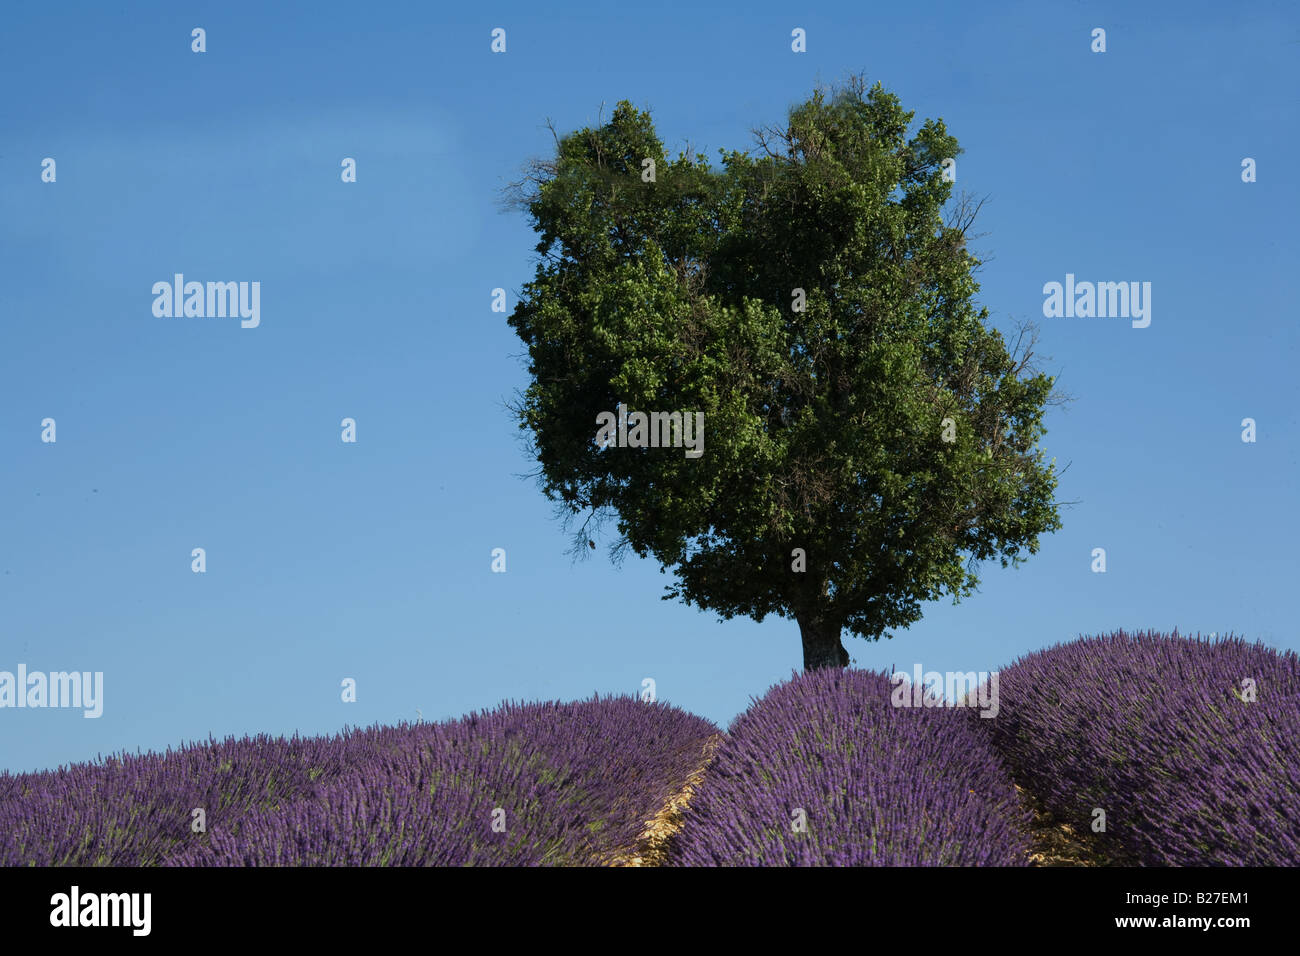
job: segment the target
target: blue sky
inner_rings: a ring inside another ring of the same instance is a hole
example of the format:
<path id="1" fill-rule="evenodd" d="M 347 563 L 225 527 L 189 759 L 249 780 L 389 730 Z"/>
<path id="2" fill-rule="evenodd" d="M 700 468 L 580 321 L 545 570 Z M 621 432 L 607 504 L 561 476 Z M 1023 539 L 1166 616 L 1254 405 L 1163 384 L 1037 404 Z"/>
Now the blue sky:
<path id="1" fill-rule="evenodd" d="M 1043 448 L 1062 465 L 1063 526 L 1022 569 L 987 567 L 977 596 L 929 605 L 924 619 L 888 642 L 845 641 L 860 667 L 992 670 L 1037 647 L 1116 628 L 1237 633 L 1295 649 L 1297 439 L 1296 179 L 1299 16 L 1291 3 L 911 5 L 747 4 L 742 17 L 724 7 L 500 4 L 445 14 L 438 5 L 222 4 L 24 5 L 5 11 L 0 64 L 0 669 L 103 671 L 104 716 L 89 720 L 76 710 L 0 709 L 0 769 L 25 770 L 225 734 L 334 732 L 346 725 L 452 717 L 510 700 L 634 693 L 651 676 L 662 698 L 724 724 L 802 662 L 797 625 L 780 619 L 727 621 L 660 598 L 666 580 L 651 561 L 611 565 L 604 547 L 576 565 L 503 403 L 526 384 L 520 344 L 490 301 L 493 287 L 515 296 L 534 271 L 534 237 L 523 214 L 501 212 L 496 195 L 528 158 L 550 154 L 549 117 L 562 133 L 593 123 L 622 98 L 650 111 L 669 153 L 752 147 L 751 127 L 780 121 L 817 86 L 863 70 L 923 118 L 941 116 L 963 147 L 957 186 L 983 197 L 981 299 L 998 327 L 1036 317 L 1048 362 L 1075 403 L 1049 412 Z M 179 271 L 189 279 L 261 282 L 261 323 L 153 316 L 151 286 Z M 1152 324 L 1143 330 L 1117 318 L 1043 318 L 1043 285 L 1069 273 L 1081 280 L 1151 282 Z M 358 182 L 340 182 L 342 157 L 357 159 Z M 507 29 L 507 53 L 489 51 L 492 28 Z M 207 29 L 207 53 L 190 52 L 193 27 Z M 807 30 L 808 53 L 790 52 L 793 28 Z M 1107 29 L 1107 52 L 1090 52 L 1092 28 Z M 1094 547 L 1107 549 L 1107 574 L 1090 571 Z M 357 443 L 340 441 L 342 418 L 357 420 Z M 1257 160 L 1258 182 L 1241 182 L 1242 158 Z M 507 549 L 507 573 L 490 572 L 495 547 Z M 207 573 L 190 572 L 194 547 L 206 549 Z M 57 420 L 57 443 L 40 441 L 44 418 Z M 57 160 L 57 182 L 41 182 L 43 158 Z M 345 677 L 357 680 L 357 702 L 339 700 Z M 1244 417 L 1257 420 L 1257 442 L 1240 440 Z"/>

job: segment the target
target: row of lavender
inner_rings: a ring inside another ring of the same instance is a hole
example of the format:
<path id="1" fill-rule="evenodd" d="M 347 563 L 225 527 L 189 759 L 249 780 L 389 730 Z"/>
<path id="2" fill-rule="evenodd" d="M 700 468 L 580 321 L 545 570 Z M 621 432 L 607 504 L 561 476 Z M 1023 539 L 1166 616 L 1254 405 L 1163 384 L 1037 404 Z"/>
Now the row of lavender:
<path id="1" fill-rule="evenodd" d="M 835 865 L 839 866 L 1024 865 L 1028 862 L 1027 813 L 1020 805 L 1014 786 L 986 736 L 955 708 L 892 706 L 890 675 L 861 670 L 826 669 L 797 676 L 775 688 L 734 721 L 702 787 L 685 811 L 683 827 L 671 852 L 674 865 L 714 866 Z"/>
<path id="2" fill-rule="evenodd" d="M 643 826 L 699 765 L 706 741 L 718 731 L 711 723 L 672 707 L 625 698 L 597 698 L 581 703 L 512 705 L 447 723 L 352 730 L 334 737 L 213 741 L 158 755 L 127 756 L 36 774 L 0 775 L 0 865 L 593 865 L 634 844 Z"/>
<path id="3" fill-rule="evenodd" d="M 1300 657 L 1234 638 L 1212 642 L 1165 635 L 1117 633 L 1063 644 L 1022 658 L 999 675 L 999 712 L 995 718 L 981 718 L 973 708 L 897 708 L 890 705 L 890 676 L 860 670 L 807 673 L 775 688 L 734 722 L 701 791 L 688 808 L 671 857 L 677 865 L 1016 865 L 1027 862 L 1026 815 L 1014 792 L 1015 779 L 1084 840 L 1095 860 L 1142 865 L 1300 865 Z"/>
<path id="4" fill-rule="evenodd" d="M 1000 710 L 997 719 L 985 721 L 997 748 L 1025 788 L 1035 793 L 1051 812 L 1095 846 L 1100 857 L 1143 865 L 1300 865 L 1300 656 L 1233 637 L 1211 641 L 1181 637 L 1174 635 L 1116 633 L 1072 642 L 1028 655 L 1000 674 Z"/>
<path id="5" fill-rule="evenodd" d="M 888 674 L 823 670 L 781 683 L 736 720 L 687 813 L 671 855 L 676 865 L 1024 865 L 1027 816 L 1011 781 L 1017 780 L 1094 847 L 1099 858 L 1153 865 L 1300 865 L 1300 657 L 1231 638 L 1215 642 L 1123 632 L 1032 653 L 1000 673 L 998 717 L 983 720 L 966 708 L 894 708 Z M 674 708 L 622 697 L 572 704 L 511 705 L 446 724 L 355 730 L 333 738 L 232 740 L 29 775 L 0 775 L 0 865 L 284 865 L 599 864 L 633 845 L 639 831 L 699 764 L 714 725 Z"/>

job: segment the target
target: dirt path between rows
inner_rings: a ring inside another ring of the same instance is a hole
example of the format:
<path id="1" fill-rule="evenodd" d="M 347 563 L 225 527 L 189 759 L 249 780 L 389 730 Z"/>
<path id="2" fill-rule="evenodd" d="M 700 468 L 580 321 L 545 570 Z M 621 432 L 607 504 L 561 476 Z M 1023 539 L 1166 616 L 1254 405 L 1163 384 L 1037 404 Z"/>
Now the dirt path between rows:
<path id="1" fill-rule="evenodd" d="M 1031 810 L 1033 818 L 1029 831 L 1032 841 L 1029 858 L 1030 865 L 1044 867 L 1081 866 L 1088 867 L 1108 865 L 1108 861 L 1100 857 L 1085 837 L 1068 824 L 1062 823 L 1050 814 L 1035 797 L 1017 784 L 1015 788 L 1019 797 Z"/>
<path id="2" fill-rule="evenodd" d="M 616 855 L 610 862 L 610 866 L 633 867 L 665 866 L 672 839 L 683 826 L 683 811 L 703 780 L 706 769 L 712 761 L 724 738 L 724 734 L 715 734 L 704 743 L 701 764 L 689 774 L 684 784 L 652 819 L 647 821 L 634 850 Z"/>

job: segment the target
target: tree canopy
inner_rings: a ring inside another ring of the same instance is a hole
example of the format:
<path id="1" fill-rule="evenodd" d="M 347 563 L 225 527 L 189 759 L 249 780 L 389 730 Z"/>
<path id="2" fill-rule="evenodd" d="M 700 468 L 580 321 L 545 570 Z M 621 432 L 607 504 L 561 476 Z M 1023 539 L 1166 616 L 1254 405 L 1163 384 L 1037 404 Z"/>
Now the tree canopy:
<path id="1" fill-rule="evenodd" d="M 514 409 L 536 455 L 543 492 L 571 517 L 586 517 L 577 535 L 585 548 L 589 522 L 615 518 L 619 544 L 656 561 L 674 579 L 664 595 L 730 617 L 779 615 L 799 622 L 806 668 L 847 665 L 841 633 L 873 640 L 919 619 L 923 601 L 972 592 L 981 560 L 1015 564 L 1037 550 L 1039 534 L 1058 529 L 1055 470 L 1038 447 L 1054 380 L 1032 368 L 1030 348 L 1009 347 L 976 302 L 978 258 L 965 245 L 978 205 L 955 199 L 943 164 L 961 151 L 941 120 L 928 120 L 909 136 L 913 118 L 894 95 L 855 76 L 839 90 L 820 90 L 791 110 L 783 127 L 756 131 L 757 150 L 721 152 L 721 169 L 686 151 L 670 162 L 648 114 L 621 100 L 607 122 L 556 138 L 555 157 L 534 162 L 514 194 L 539 235 L 537 267 L 508 321 L 527 347 L 530 382 Z M 699 458 L 665 447 L 600 447 L 595 439 L 599 414 L 624 411 L 703 413 L 705 441 Z"/>

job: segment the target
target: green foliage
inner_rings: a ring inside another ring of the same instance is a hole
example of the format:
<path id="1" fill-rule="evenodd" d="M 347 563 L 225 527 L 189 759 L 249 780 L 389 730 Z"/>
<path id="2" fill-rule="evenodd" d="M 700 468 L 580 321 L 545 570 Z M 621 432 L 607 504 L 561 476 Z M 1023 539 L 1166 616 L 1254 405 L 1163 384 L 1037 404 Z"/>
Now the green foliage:
<path id="1" fill-rule="evenodd" d="M 533 191 L 525 197 L 542 260 L 508 322 L 528 348 L 531 382 L 516 409 L 540 464 L 543 489 L 569 516 L 615 517 L 622 542 L 675 575 L 666 595 L 732 617 L 777 615 L 820 622 L 870 639 L 919 619 L 921 602 L 974 589 L 976 562 L 997 558 L 1005 566 L 1038 549 L 1038 536 L 1061 526 L 1053 500 L 1056 476 L 1037 446 L 1052 382 L 1012 354 L 975 303 L 977 259 L 964 246 L 969 216 L 947 226 L 942 213 L 952 194 L 941 164 L 961 151 L 941 120 L 928 121 L 909 137 L 912 119 L 892 94 L 854 78 L 833 97 L 819 92 L 790 112 L 787 126 L 757 155 L 722 151 L 720 170 L 700 154 L 668 160 L 648 114 L 620 101 L 607 123 L 557 139 L 556 159 L 534 164 Z M 694 460 L 671 448 L 597 448 L 595 417 L 621 403 L 631 410 L 705 412 L 705 454 Z M 807 573 L 791 570 L 794 548 L 807 552 Z M 655 160 L 656 182 L 641 179 L 646 158 Z M 806 310 L 793 311 L 794 289 L 806 291 Z M 944 441 L 944 418 L 951 418 L 955 441 Z"/>

